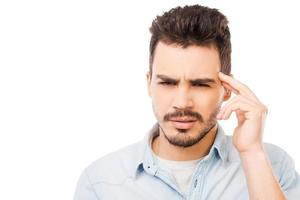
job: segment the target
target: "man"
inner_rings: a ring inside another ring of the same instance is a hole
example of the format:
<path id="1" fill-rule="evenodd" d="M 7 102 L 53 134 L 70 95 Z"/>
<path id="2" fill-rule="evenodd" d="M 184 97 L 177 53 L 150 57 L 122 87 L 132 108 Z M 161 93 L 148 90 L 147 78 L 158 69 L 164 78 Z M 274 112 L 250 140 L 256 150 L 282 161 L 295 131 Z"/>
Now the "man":
<path id="1" fill-rule="evenodd" d="M 266 107 L 247 86 L 230 76 L 231 66 L 231 49 L 230 34 L 226 17 L 216 9 L 196 5 L 174 8 L 155 19 L 150 29 L 152 35 L 150 45 L 150 69 L 147 75 L 148 92 L 152 100 L 152 105 L 157 122 L 145 137 L 144 141 L 133 144 L 101 158 L 85 169 L 80 178 L 74 200 L 119 199 L 139 200 L 143 199 L 156 200 L 177 199 L 228 200 L 261 199 L 267 200 L 300 199 L 300 178 L 294 168 L 293 161 L 286 152 L 274 145 L 263 143 L 263 129 L 267 111 Z M 236 114 L 237 124 L 232 137 L 226 135 L 216 120 L 227 120 L 232 113 Z M 227 101 L 222 108 L 220 104 Z M 235 96 L 230 99 L 232 92 Z"/>

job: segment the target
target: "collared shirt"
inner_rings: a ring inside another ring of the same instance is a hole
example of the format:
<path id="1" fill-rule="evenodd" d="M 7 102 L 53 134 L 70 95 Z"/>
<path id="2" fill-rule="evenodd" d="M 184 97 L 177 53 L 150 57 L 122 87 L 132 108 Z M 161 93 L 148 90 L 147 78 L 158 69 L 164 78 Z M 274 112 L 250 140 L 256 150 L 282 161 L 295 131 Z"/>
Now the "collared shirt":
<path id="1" fill-rule="evenodd" d="M 135 143 L 111 153 L 97 160 L 87 167 L 80 176 L 74 196 L 74 200 L 181 200 L 185 199 L 190 200 L 247 200 L 249 197 L 246 180 L 239 155 L 232 143 L 232 137 L 225 135 L 223 129 L 218 124 L 218 131 L 214 142 L 208 154 L 198 163 L 193 175 L 191 184 L 187 194 L 182 193 L 172 175 L 169 171 L 158 166 L 157 161 L 152 150 L 151 145 L 153 138 L 159 134 L 158 127 L 156 123 L 142 141 Z M 269 158 L 274 173 L 286 196 L 290 200 L 300 200 L 300 178 L 294 167 L 294 163 L 290 156 L 282 149 L 272 144 L 264 143 L 265 150 Z"/>

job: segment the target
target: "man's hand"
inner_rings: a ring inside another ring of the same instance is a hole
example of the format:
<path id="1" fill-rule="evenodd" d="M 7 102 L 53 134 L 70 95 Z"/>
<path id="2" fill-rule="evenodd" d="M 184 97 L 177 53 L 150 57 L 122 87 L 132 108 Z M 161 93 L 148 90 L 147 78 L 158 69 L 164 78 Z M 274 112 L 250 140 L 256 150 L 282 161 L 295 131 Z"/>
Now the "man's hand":
<path id="1" fill-rule="evenodd" d="M 219 77 L 225 88 L 235 93 L 237 95 L 229 101 L 220 111 L 217 117 L 219 119 L 228 119 L 233 111 L 236 113 L 238 124 L 234 131 L 233 138 L 233 144 L 239 152 L 243 167 L 246 176 L 250 200 L 270 199 L 275 200 L 286 200 L 284 193 L 278 181 L 272 171 L 272 167 L 264 150 L 262 137 L 264 124 L 267 112 L 266 105 L 262 104 L 252 91 L 245 85 L 231 77 L 220 72 Z"/>
<path id="2" fill-rule="evenodd" d="M 235 112 L 237 118 L 238 124 L 234 131 L 233 138 L 233 143 L 238 151 L 241 153 L 260 151 L 263 149 L 263 144 L 262 140 L 263 130 L 265 120 L 267 113 L 267 109 L 265 105 L 261 103 L 259 99 L 255 95 L 248 87 L 230 76 L 224 74 L 220 71 L 219 77 L 224 87 L 237 95 L 229 101 L 220 111 L 217 117 L 219 119 L 228 119 L 233 112 Z"/>

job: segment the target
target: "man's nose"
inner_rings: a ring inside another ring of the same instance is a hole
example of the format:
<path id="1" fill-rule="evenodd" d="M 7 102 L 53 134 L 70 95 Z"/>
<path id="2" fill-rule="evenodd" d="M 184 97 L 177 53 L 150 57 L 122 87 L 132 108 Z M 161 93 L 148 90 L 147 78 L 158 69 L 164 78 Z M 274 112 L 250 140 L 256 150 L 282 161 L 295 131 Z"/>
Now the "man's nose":
<path id="1" fill-rule="evenodd" d="M 173 105 L 174 109 L 186 110 L 191 109 L 192 109 L 194 105 L 192 100 L 191 95 L 187 88 L 185 87 L 180 87 L 182 88 L 178 88 L 178 90 L 174 99 L 174 101 Z"/>

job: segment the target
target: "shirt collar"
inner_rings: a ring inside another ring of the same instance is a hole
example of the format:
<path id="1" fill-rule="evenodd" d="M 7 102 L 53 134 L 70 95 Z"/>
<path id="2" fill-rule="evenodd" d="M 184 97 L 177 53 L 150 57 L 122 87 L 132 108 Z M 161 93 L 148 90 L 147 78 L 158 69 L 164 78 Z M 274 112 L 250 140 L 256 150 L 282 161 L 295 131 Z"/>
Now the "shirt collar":
<path id="1" fill-rule="evenodd" d="M 151 146 L 153 138 L 154 138 L 159 135 L 159 128 L 158 123 L 155 123 L 145 136 L 141 144 L 142 148 L 137 157 L 137 162 L 134 168 L 133 178 L 134 177 L 135 178 L 139 172 L 145 170 L 151 174 L 154 175 L 156 172 L 158 167 L 157 166 L 156 161 L 155 163 L 154 153 Z M 213 156 L 213 155 L 222 160 L 223 164 L 228 158 L 228 152 L 229 152 L 227 143 L 226 136 L 223 129 L 220 125 L 221 124 L 217 124 L 218 128 L 217 129 L 217 134 L 215 138 L 215 140 L 208 154 L 207 159 L 208 159 Z"/>

